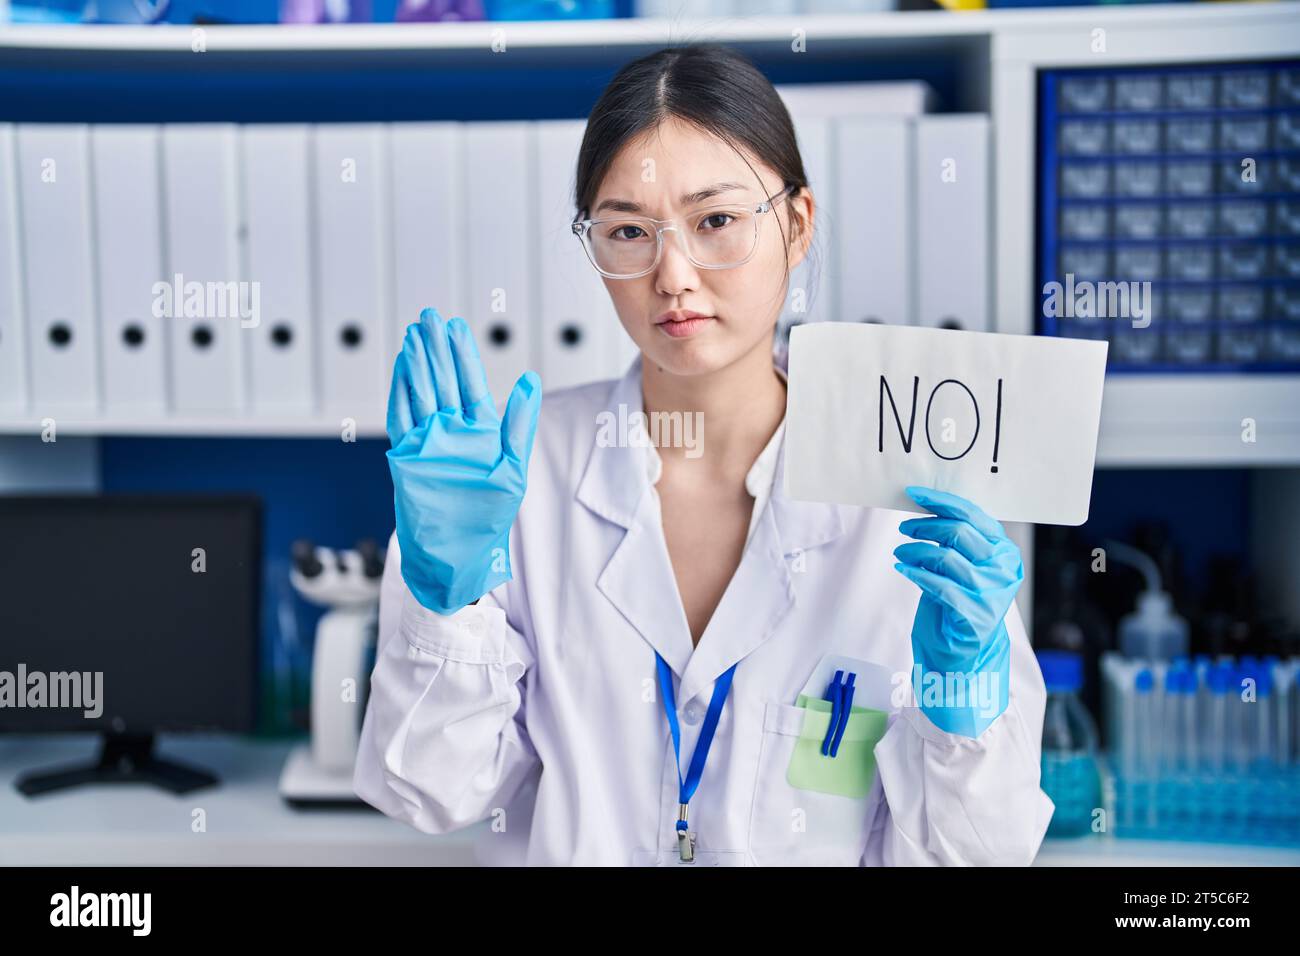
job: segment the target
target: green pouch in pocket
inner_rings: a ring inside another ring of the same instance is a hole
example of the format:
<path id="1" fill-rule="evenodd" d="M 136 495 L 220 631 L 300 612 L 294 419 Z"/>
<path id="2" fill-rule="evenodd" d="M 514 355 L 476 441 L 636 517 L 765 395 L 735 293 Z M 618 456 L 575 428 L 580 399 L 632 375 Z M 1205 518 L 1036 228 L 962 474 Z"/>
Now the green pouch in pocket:
<path id="1" fill-rule="evenodd" d="M 801 693 L 795 705 L 805 709 L 803 724 L 787 770 L 787 781 L 792 787 L 856 798 L 866 796 L 870 791 L 875 775 L 874 747 L 886 731 L 887 715 L 884 711 L 852 706 L 836 757 L 823 756 L 820 749 L 830 723 L 832 705 L 829 701 L 809 698 Z"/>

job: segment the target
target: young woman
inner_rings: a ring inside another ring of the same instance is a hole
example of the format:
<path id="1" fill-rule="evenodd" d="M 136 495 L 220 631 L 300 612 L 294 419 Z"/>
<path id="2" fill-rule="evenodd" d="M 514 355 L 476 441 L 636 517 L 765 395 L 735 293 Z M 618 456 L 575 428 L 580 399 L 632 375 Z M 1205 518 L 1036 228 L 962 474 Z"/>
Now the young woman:
<path id="1" fill-rule="evenodd" d="M 356 791 L 372 805 L 429 833 L 491 820 L 483 838 L 493 860 L 542 864 L 1029 864 L 1054 808 L 1037 784 L 1045 689 L 1013 599 L 1022 577 L 1020 555 L 999 524 L 970 502 L 938 491 L 910 489 L 924 517 L 788 499 L 782 492 L 785 375 L 773 358 L 774 333 L 793 269 L 808 255 L 816 211 L 787 111 L 769 82 L 741 55 L 720 46 L 668 48 L 627 65 L 591 112 L 577 165 L 575 229 L 640 354 L 622 379 L 542 394 L 535 373 L 522 375 L 498 418 L 467 323 L 427 310 L 409 329 L 395 368 L 388 418 L 397 525 L 383 584 L 379 646 L 355 776 Z M 703 424 L 694 442 L 670 441 L 689 433 L 610 434 L 638 413 Z"/>

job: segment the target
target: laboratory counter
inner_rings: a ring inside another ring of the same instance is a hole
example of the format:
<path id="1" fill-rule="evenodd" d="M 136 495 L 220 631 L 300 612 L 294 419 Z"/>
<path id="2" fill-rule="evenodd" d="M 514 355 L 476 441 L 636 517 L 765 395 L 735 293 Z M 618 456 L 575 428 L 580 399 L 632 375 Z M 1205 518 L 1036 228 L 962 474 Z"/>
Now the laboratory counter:
<path id="1" fill-rule="evenodd" d="M 260 865 L 327 866 L 386 865 L 441 866 L 474 865 L 474 841 L 485 824 L 443 837 L 424 834 L 366 807 L 300 810 L 286 804 L 278 794 L 278 778 L 291 749 L 302 741 L 221 735 L 161 736 L 158 754 L 217 773 L 221 785 L 179 797 L 144 785 L 103 785 L 73 788 L 28 799 L 13 786 L 18 774 L 91 760 L 99 745 L 92 734 L 69 735 L 0 735 L 0 865 L 117 866 Z M 1046 840 L 1035 865 L 1062 866 L 1300 865 L 1300 849 L 1084 837 L 1072 840 Z"/>

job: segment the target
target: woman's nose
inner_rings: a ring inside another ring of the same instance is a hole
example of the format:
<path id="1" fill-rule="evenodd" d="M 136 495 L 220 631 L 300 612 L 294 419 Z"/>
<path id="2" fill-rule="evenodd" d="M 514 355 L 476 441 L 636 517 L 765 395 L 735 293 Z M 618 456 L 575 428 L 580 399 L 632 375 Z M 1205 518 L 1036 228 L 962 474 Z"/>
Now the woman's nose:
<path id="1" fill-rule="evenodd" d="M 664 230 L 664 241 L 661 258 L 656 271 L 656 290 L 666 295 L 676 295 L 684 291 L 698 289 L 699 281 L 698 271 L 685 252 L 684 239 L 675 227 L 669 227 Z"/>

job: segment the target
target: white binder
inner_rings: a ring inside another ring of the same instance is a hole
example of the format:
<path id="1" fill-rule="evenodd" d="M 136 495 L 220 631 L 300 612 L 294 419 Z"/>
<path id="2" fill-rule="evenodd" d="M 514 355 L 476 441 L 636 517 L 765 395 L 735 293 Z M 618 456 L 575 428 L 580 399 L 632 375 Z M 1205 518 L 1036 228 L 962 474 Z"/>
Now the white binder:
<path id="1" fill-rule="evenodd" d="M 433 123 L 393 123 L 389 128 L 390 165 L 392 169 L 394 301 L 391 347 L 387 356 L 391 369 L 407 326 L 418 321 L 423 308 L 435 308 L 446 319 L 465 315 L 466 213 L 461 125 L 453 122 Z"/>
<path id="2" fill-rule="evenodd" d="M 784 308 L 780 321 L 783 334 L 791 326 L 805 322 L 834 318 L 838 314 L 835 303 L 836 284 L 832 279 L 836 272 L 834 257 L 834 232 L 837 218 L 834 212 L 835 183 L 833 174 L 832 135 L 830 121 L 819 117 L 795 119 L 796 137 L 815 204 L 812 242 L 804 261 L 792 270 Z M 789 202 L 787 198 L 778 210 L 786 222 L 790 221 Z"/>
<path id="3" fill-rule="evenodd" d="M 250 403 L 254 412 L 295 414 L 312 412 L 315 404 L 314 386 L 311 236 L 312 232 L 309 139 L 306 125 L 255 125 L 240 127 L 243 210 L 246 226 L 245 273 L 251 282 L 257 282 L 260 325 L 248 330 Z"/>
<path id="4" fill-rule="evenodd" d="M 91 414 L 99 404 L 99 385 L 91 243 L 91 190 L 89 162 L 89 127 L 82 125 L 21 125 L 17 127 L 17 153 L 22 249 L 25 257 L 24 286 L 27 314 L 27 345 L 30 356 L 31 410 L 37 417 Z"/>
<path id="5" fill-rule="evenodd" d="M 125 415 L 162 415 L 167 408 L 165 321 L 154 313 L 154 284 L 165 281 L 161 241 L 160 136 L 159 127 L 106 124 L 91 127 L 99 324 L 105 411 Z"/>
<path id="6" fill-rule="evenodd" d="M 176 124 L 163 127 L 163 166 L 166 271 L 161 278 L 172 285 L 173 302 L 164 320 L 168 328 L 173 411 L 183 415 L 241 412 L 244 407 L 244 355 L 246 338 L 257 331 L 242 314 L 251 312 L 252 297 L 240 271 L 236 126 L 225 124 Z"/>
<path id="7" fill-rule="evenodd" d="M 846 118 L 835 124 L 836 193 L 833 210 L 834 228 L 835 279 L 838 289 L 835 318 L 842 321 L 866 321 L 887 324 L 911 324 L 914 316 L 912 295 L 913 139 L 911 120 L 900 117 Z"/>
<path id="8" fill-rule="evenodd" d="M 539 371 L 545 393 L 573 385 L 614 377 L 622 371 L 616 335 L 626 338 L 601 277 L 592 266 L 571 226 L 575 212 L 573 195 L 577 160 L 586 121 L 544 121 L 536 125 L 537 155 L 531 192 L 536 198 L 539 299 L 538 333 Z"/>
<path id="9" fill-rule="evenodd" d="M 338 124 L 313 126 L 317 225 L 318 298 L 321 407 L 325 412 L 360 422 L 383 421 L 396 346 L 388 338 L 389 241 L 388 176 L 383 125 Z"/>
<path id="10" fill-rule="evenodd" d="M 23 303 L 17 194 L 14 126 L 0 123 L 0 414 L 9 417 L 20 415 L 27 406 L 26 350 L 23 322 Z"/>
<path id="11" fill-rule="evenodd" d="M 982 114 L 949 114 L 923 117 L 917 120 L 917 322 L 922 325 L 980 331 L 989 329 L 990 158 L 988 117 Z"/>
<path id="12" fill-rule="evenodd" d="M 934 91 L 927 83 L 920 81 L 869 81 L 863 82 L 803 83 L 780 84 L 775 87 L 796 124 L 811 118 L 834 119 L 855 116 L 915 116 L 928 111 L 936 100 Z"/>
<path id="13" fill-rule="evenodd" d="M 530 170 L 535 158 L 535 140 L 530 122 L 477 122 L 466 126 L 466 192 L 473 204 L 467 225 L 469 260 L 466 319 L 471 323 L 493 396 L 502 411 L 518 376 L 536 364 L 532 351 L 532 326 L 536 297 L 532 270 L 538 252 Z"/>

